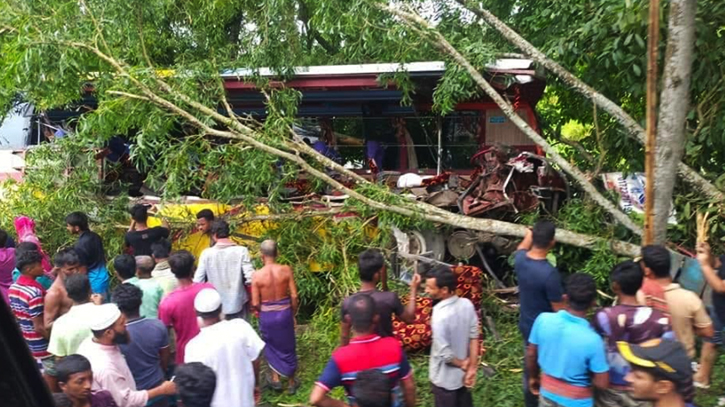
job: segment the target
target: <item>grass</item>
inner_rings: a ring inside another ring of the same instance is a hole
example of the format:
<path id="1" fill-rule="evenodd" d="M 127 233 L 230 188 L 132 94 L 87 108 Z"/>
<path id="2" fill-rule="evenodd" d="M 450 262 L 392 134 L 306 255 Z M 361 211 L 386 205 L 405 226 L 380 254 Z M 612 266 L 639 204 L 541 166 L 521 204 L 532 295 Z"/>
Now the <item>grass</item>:
<path id="1" fill-rule="evenodd" d="M 501 340 L 497 342 L 490 338 L 486 342 L 487 350 L 481 361 L 494 371 L 490 377 L 480 368 L 477 383 L 474 389 L 474 402 L 476 406 L 519 407 L 523 406 L 522 381 L 522 340 L 517 328 L 517 314 L 503 309 L 494 303 L 486 303 L 486 308 L 494 319 Z M 297 346 L 299 359 L 298 376 L 302 384 L 297 394 L 293 396 L 276 393 L 270 390 L 265 390 L 263 396 L 263 406 L 297 407 L 306 406 L 312 386 L 324 368 L 331 353 L 339 343 L 339 310 L 335 307 L 321 306 L 307 323 L 299 327 Z M 408 354 L 413 367 L 417 391 L 418 407 L 434 407 L 428 377 L 428 353 Z M 725 352 L 722 352 L 714 368 L 711 389 L 698 391 L 696 402 L 697 407 L 715 407 L 719 397 L 725 396 Z M 344 395 L 340 388 L 333 392 L 333 397 L 344 400 Z"/>

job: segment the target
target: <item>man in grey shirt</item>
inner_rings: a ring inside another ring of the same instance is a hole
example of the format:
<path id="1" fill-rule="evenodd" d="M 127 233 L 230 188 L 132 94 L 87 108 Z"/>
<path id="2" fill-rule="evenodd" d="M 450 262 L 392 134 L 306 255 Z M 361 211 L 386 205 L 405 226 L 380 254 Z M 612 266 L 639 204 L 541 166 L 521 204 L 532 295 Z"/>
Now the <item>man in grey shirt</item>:
<path id="1" fill-rule="evenodd" d="M 429 272 L 426 278 L 426 292 L 435 300 L 439 301 L 433 308 L 431 325 L 433 338 L 429 366 L 429 374 L 436 407 L 473 407 L 472 396 L 470 390 L 475 384 L 478 362 L 479 335 L 478 320 L 473 304 L 467 299 L 457 297 L 456 292 L 457 279 L 451 269 L 445 266 L 437 266 Z"/>
<path id="2" fill-rule="evenodd" d="M 222 299 L 222 312 L 227 319 L 240 318 L 246 318 L 248 314 L 248 299 L 247 287 L 251 284 L 254 268 L 247 248 L 237 244 L 230 239 L 231 234 L 229 225 L 224 220 L 217 220 L 212 225 L 212 235 L 215 245 L 204 250 L 200 256 L 199 263 L 193 281 L 197 283 L 208 281 L 216 288 Z"/>

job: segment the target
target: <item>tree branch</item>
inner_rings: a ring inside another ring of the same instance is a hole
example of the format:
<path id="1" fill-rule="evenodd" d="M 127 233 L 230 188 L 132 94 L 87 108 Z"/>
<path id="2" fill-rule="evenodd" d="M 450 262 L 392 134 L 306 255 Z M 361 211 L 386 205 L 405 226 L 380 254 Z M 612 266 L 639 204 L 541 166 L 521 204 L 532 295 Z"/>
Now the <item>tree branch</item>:
<path id="1" fill-rule="evenodd" d="M 426 33 L 432 44 L 436 46 L 451 57 L 470 74 L 479 87 L 499 106 L 504 113 L 516 126 L 545 151 L 554 162 L 575 179 L 582 188 L 593 200 L 607 211 L 620 223 L 637 235 L 642 236 L 642 229 L 631 219 L 598 191 L 595 186 L 590 183 L 586 175 L 577 168 L 573 166 L 554 149 L 516 113 L 514 109 L 470 63 L 467 59 L 458 52 L 447 40 L 424 19 L 418 15 L 406 12 L 386 5 L 378 4 L 380 8 L 400 17 L 408 24 L 414 27 L 418 25 L 427 29 Z"/>
<path id="2" fill-rule="evenodd" d="M 128 73 L 120 62 L 105 54 L 96 47 L 84 43 L 72 42 L 67 45 L 89 50 L 108 63 L 121 75 L 127 78 L 142 90 L 144 96 L 115 90 L 108 93 L 140 100 L 147 100 L 180 116 L 211 135 L 232 139 L 251 145 L 267 153 L 272 154 L 295 163 L 310 175 L 323 181 L 337 190 L 377 210 L 387 211 L 410 217 L 418 216 L 427 221 L 475 230 L 497 233 L 502 235 L 524 237 L 528 230 L 526 226 L 490 219 L 474 218 L 448 212 L 424 203 L 413 201 L 404 201 L 404 207 L 371 199 L 345 186 L 311 165 L 298 154 L 292 154 L 261 142 L 254 136 L 253 130 L 219 114 L 211 109 L 169 88 L 171 93 L 201 112 L 207 111 L 215 113 L 212 116 L 232 125 L 232 131 L 224 131 L 211 128 L 185 109 L 158 95 L 136 78 Z M 603 242 L 618 254 L 634 257 L 639 254 L 639 246 L 626 242 L 609 240 L 560 229 L 556 233 L 559 242 L 596 250 Z M 312 150 L 313 156 L 319 160 L 322 155 Z M 350 171 L 342 167 L 343 173 L 350 175 Z M 399 197 L 389 192 L 385 193 L 390 197 Z M 238 130 L 234 128 L 241 128 L 243 133 Z"/>
<path id="3" fill-rule="evenodd" d="M 480 18 L 496 30 L 506 39 L 535 61 L 540 64 L 559 77 L 564 82 L 578 92 L 591 100 L 598 106 L 618 120 L 625 128 L 629 136 L 645 145 L 645 131 L 637 122 L 618 105 L 604 96 L 572 74 L 556 62 L 552 60 L 500 20 L 489 11 L 472 4 L 471 0 L 455 0 L 460 4 Z M 677 162 L 677 169 L 683 180 L 697 188 L 707 195 L 709 199 L 719 202 L 725 200 L 725 194 L 704 178 L 699 173 L 682 162 Z"/>

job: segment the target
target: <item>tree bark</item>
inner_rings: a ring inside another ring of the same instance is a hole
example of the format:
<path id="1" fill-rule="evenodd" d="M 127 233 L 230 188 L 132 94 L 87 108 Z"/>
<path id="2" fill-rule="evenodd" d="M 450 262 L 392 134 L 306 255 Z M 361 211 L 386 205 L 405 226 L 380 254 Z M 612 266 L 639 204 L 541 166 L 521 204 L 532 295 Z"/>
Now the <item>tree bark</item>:
<path id="1" fill-rule="evenodd" d="M 487 10 L 471 4 L 471 0 L 455 0 L 462 6 L 473 13 L 499 32 L 507 40 L 522 51 L 526 55 L 552 72 L 564 82 L 618 120 L 625 128 L 629 136 L 645 145 L 645 131 L 635 120 L 618 105 L 604 96 L 572 74 L 556 62 L 552 60 Z M 700 190 L 712 200 L 717 202 L 725 200 L 725 194 L 703 177 L 696 171 L 681 161 L 675 163 L 678 172 L 684 181 Z"/>
<path id="2" fill-rule="evenodd" d="M 654 235 L 655 242 L 661 244 L 666 241 L 667 229 L 667 220 L 671 211 L 671 202 L 677 175 L 671 170 L 682 160 L 686 138 L 686 120 L 690 105 L 690 85 L 695 43 L 695 17 L 697 5 L 696 0 L 671 0 L 668 27 L 668 39 L 663 72 L 663 87 L 661 92 L 657 138 L 655 148 L 655 168 Z"/>
<path id="3" fill-rule="evenodd" d="M 432 37 L 431 42 L 451 57 L 469 73 L 477 84 L 501 109 L 506 116 L 535 143 L 545 151 L 550 159 L 576 180 L 581 187 L 594 201 L 605 209 L 620 223 L 637 235 L 642 236 L 642 228 L 599 192 L 595 186 L 588 180 L 587 176 L 561 156 L 548 142 L 529 126 L 527 122 L 519 116 L 509 102 L 502 97 L 469 61 L 456 50 L 437 30 L 433 29 L 427 21 L 416 14 L 409 13 L 389 6 L 379 5 L 383 9 L 400 17 L 415 29 L 416 24 L 429 30 L 423 34 Z"/>

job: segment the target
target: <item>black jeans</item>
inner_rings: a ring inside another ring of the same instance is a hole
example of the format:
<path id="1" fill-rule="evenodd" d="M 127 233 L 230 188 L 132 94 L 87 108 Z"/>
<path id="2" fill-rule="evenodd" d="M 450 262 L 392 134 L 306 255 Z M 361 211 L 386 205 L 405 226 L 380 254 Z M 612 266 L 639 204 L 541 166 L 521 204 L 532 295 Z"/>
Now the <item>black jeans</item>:
<path id="1" fill-rule="evenodd" d="M 434 403 L 436 407 L 473 407 L 472 395 L 468 388 L 462 387 L 456 390 L 447 390 L 434 385 L 432 385 L 432 392 L 434 396 Z"/>

